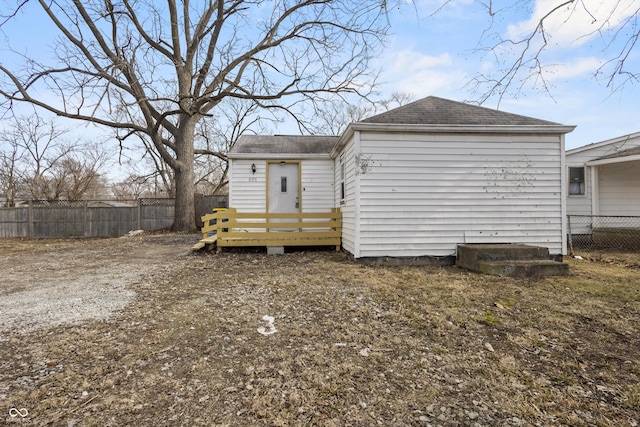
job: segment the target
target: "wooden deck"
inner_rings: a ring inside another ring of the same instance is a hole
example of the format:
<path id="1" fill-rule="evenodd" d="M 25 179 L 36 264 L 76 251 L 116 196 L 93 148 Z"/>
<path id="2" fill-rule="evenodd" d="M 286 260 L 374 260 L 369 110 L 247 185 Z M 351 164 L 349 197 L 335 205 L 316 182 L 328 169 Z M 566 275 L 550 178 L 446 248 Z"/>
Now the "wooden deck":
<path id="1" fill-rule="evenodd" d="M 234 208 L 226 210 L 219 210 L 201 217 L 204 224 L 202 228 L 203 238 L 192 249 L 197 250 L 215 245 L 218 251 L 225 247 L 264 247 L 309 246 L 335 246 L 336 251 L 340 250 L 341 240 L 341 216 L 339 208 L 333 208 L 330 212 L 316 213 L 251 213 L 237 212 Z"/>

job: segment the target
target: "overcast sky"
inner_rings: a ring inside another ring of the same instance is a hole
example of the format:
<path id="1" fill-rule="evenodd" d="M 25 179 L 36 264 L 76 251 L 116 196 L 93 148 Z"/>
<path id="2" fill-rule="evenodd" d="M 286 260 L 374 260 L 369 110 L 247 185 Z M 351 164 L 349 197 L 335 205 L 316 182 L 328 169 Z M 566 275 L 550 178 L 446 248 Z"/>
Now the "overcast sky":
<path id="1" fill-rule="evenodd" d="M 611 35 L 620 28 L 618 24 L 640 8 L 640 0 L 584 0 L 584 7 L 563 11 L 545 24 L 549 34 L 549 48 L 543 58 L 547 67 L 544 76 L 550 87 L 550 95 L 540 85 L 528 84 L 516 95 L 512 94 L 500 101 L 499 109 L 509 112 L 576 126 L 576 130 L 566 136 L 566 145 L 568 149 L 640 131 L 640 85 L 626 85 L 623 90 L 612 91 L 605 76 L 599 79 L 593 76 L 626 39 L 622 37 L 606 51 Z M 491 21 L 487 12 L 478 3 L 471 0 L 454 1 L 435 14 L 443 0 L 417 0 L 414 6 L 406 6 L 390 15 L 393 34 L 392 42 L 385 49 L 380 62 L 383 69 L 384 90 L 388 92 L 399 91 L 413 93 L 417 99 L 431 95 L 462 101 L 472 101 L 477 99 L 468 83 L 480 72 L 489 72 L 498 68 L 493 56 L 476 48 L 489 45 L 498 37 L 514 39 L 534 27 L 550 6 L 561 2 L 557 0 L 544 0 L 530 1 L 532 8 L 512 7 L 498 12 L 491 28 L 487 31 Z M 627 60 L 627 68 L 640 73 L 640 53 L 637 49 Z M 603 23 L 610 29 L 604 33 L 589 35 Z M 486 102 L 484 106 L 498 108 L 497 97 Z M 518 52 L 505 50 L 499 53 L 506 58 L 511 58 Z M 494 8 L 505 7 L 515 1 L 494 2 Z M 486 42 L 481 42 L 484 30 Z"/>
<path id="2" fill-rule="evenodd" d="M 629 15 L 640 8 L 640 0 L 583 0 L 584 5 L 570 12 L 566 11 L 545 24 L 549 34 L 549 48 L 543 58 L 546 68 L 544 74 L 550 93 L 541 90 L 540 82 L 528 84 L 504 97 L 498 106 L 501 110 L 570 125 L 577 125 L 576 130 L 565 137 L 568 149 L 640 131 L 639 109 L 640 101 L 640 85 L 626 85 L 623 90 L 613 91 L 604 75 L 598 80 L 594 74 L 626 40 L 622 37 L 606 51 L 610 36 Z M 551 4 L 559 4 L 560 0 L 540 0 L 523 2 L 533 7 L 513 6 L 514 1 L 493 1 L 495 7 L 504 7 L 495 3 L 505 3 L 508 9 L 494 9 L 495 19 L 491 26 L 488 12 L 479 2 L 472 0 L 452 1 L 439 10 L 444 0 L 406 0 L 407 4 L 388 13 L 393 34 L 380 56 L 382 92 L 388 94 L 398 91 L 412 94 L 415 99 L 433 95 L 460 101 L 474 101 L 479 98 L 468 84 L 475 75 L 499 71 L 499 65 L 492 54 L 481 50 L 499 38 L 516 38 L 532 29 Z M 4 27 L 6 38 L 29 47 L 27 53 L 37 53 L 50 38 L 51 23 L 39 22 L 35 15 L 30 15 L 27 26 L 24 16 Z M 640 72 L 640 60 L 637 50 L 627 58 L 627 68 Z M 504 49 L 498 52 L 501 58 L 513 58 L 517 51 Z M 497 109 L 498 101 L 494 96 L 482 105 Z M 589 35 L 602 24 L 606 24 L 608 31 Z"/>

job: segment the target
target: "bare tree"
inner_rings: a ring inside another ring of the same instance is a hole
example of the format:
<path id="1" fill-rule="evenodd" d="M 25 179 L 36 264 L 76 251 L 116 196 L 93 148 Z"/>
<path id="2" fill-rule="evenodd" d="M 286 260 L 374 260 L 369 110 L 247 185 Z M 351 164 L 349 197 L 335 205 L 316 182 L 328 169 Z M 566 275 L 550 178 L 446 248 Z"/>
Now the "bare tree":
<path id="1" fill-rule="evenodd" d="M 142 197 L 152 197 L 156 194 L 154 186 L 153 176 L 148 175 L 144 176 L 135 174 L 131 174 L 123 180 L 112 184 L 110 188 L 113 195 L 117 198 L 122 200 L 125 199 L 138 199 Z"/>
<path id="2" fill-rule="evenodd" d="M 85 199 L 88 197 L 95 198 L 102 196 L 100 193 L 105 187 L 100 171 L 106 163 L 107 157 L 105 152 L 97 145 L 93 144 L 88 146 L 81 152 L 77 151 L 66 156 L 54 165 L 52 168 L 49 181 L 53 184 L 52 187 L 56 189 L 56 199 L 59 198 L 75 201 Z"/>
<path id="3" fill-rule="evenodd" d="M 224 191 L 228 181 L 228 152 L 242 135 L 248 132 L 255 133 L 268 133 L 267 123 L 281 123 L 282 119 L 266 111 L 257 103 L 251 100 L 233 98 L 229 98 L 224 100 L 216 110 L 209 116 L 198 122 L 195 135 L 195 156 L 194 163 L 195 191 L 204 194 L 219 194 Z M 139 135 L 145 150 L 142 156 L 143 168 L 139 158 L 128 162 L 135 172 L 124 180 L 114 185 L 114 191 L 118 194 L 129 194 L 135 188 L 143 187 L 142 182 L 155 182 L 155 190 L 145 191 L 149 194 L 158 195 L 157 187 L 166 196 L 172 196 L 174 185 L 173 172 L 158 154 L 153 145 L 143 135 Z M 302 115 L 296 115 L 296 119 L 303 120 Z"/>
<path id="4" fill-rule="evenodd" d="M 267 133 L 266 123 L 277 122 L 278 118 L 261 109 L 259 105 L 251 100 L 237 99 L 232 98 L 224 101 L 224 108 L 220 108 L 213 117 L 207 118 L 199 123 L 196 134 L 196 187 L 198 191 L 208 194 L 220 194 L 228 183 L 228 171 L 229 167 L 227 154 L 241 136 L 247 133 Z"/>
<path id="5" fill-rule="evenodd" d="M 16 5 L 26 8 L 38 5 L 60 31 L 55 50 L 57 61 L 47 63 L 37 58 L 27 58 L 23 68 L 0 64 L 0 93 L 9 106 L 17 102 L 29 103 L 61 116 L 95 123 L 117 129 L 123 142 L 135 134 L 145 135 L 175 175 L 176 204 L 174 230 L 191 230 L 195 228 L 194 193 L 195 134 L 198 123 L 217 109 L 225 98 L 248 99 L 263 107 L 292 112 L 301 100 L 312 100 L 339 93 L 367 93 L 374 78 L 369 63 L 387 32 L 387 0 L 286 0 L 267 3 L 244 0 L 223 1 L 205 0 L 196 2 L 169 0 L 165 3 L 127 0 L 19 0 Z M 21 19 L 15 8 L 2 14 L 13 19 Z M 38 89 L 48 89 L 44 98 Z"/>
<path id="6" fill-rule="evenodd" d="M 0 177 L 6 189 L 7 199 L 14 199 L 21 191 L 24 198 L 55 200 L 63 199 L 72 200 L 80 200 L 102 185 L 100 172 L 107 162 L 107 151 L 99 144 L 89 144 L 78 140 L 71 142 L 65 138 L 69 131 L 56 125 L 51 121 L 46 121 L 37 115 L 15 118 L 11 123 L 0 135 L 0 163 L 3 167 L 0 173 Z"/>
<path id="7" fill-rule="evenodd" d="M 4 132 L 0 131 L 0 193 L 5 195 L 5 207 L 11 207 L 15 206 L 16 197 L 19 187 L 19 183 L 18 168 L 21 161 L 22 153 L 15 140 L 8 138 Z"/>
<path id="8" fill-rule="evenodd" d="M 171 167 L 164 159 L 156 149 L 154 145 L 145 134 L 136 134 L 144 150 L 143 154 L 140 159 L 145 166 L 142 167 L 138 164 L 134 167 L 135 173 L 139 178 L 149 182 L 153 181 L 154 185 L 153 195 L 163 194 L 164 197 L 175 197 L 175 172 Z"/>
<path id="9" fill-rule="evenodd" d="M 5 146 L 16 152 L 19 159 L 14 165 L 14 175 L 26 191 L 29 198 L 40 199 L 54 199 L 59 197 L 52 185 L 49 175 L 59 162 L 73 151 L 73 147 L 63 138 L 69 131 L 56 125 L 51 121 L 46 121 L 36 114 L 32 116 L 24 116 L 15 118 L 0 137 Z"/>
<path id="10" fill-rule="evenodd" d="M 307 125 L 313 134 L 341 135 L 350 123 L 357 122 L 372 116 L 406 104 L 413 100 L 413 95 L 401 92 L 394 92 L 387 98 L 375 100 L 371 99 L 362 100 L 356 104 L 350 104 L 344 100 L 332 101 L 317 106 L 313 119 Z"/>
<path id="11" fill-rule="evenodd" d="M 640 5 L 637 1 L 619 0 L 606 1 L 572 0 L 541 1 L 519 0 L 500 4 L 489 0 L 474 0 L 487 14 L 487 25 L 478 42 L 476 51 L 485 53 L 496 66 L 489 72 L 481 72 L 473 78 L 471 85 L 480 104 L 492 97 L 501 100 L 504 96 L 518 97 L 519 92 L 527 85 L 538 87 L 552 95 L 552 89 L 549 77 L 558 65 L 544 54 L 560 45 L 569 44 L 579 45 L 593 39 L 592 51 L 601 53 L 603 60 L 594 72 L 594 78 L 605 81 L 607 86 L 613 90 L 621 90 L 625 85 L 637 83 L 640 76 L 640 70 L 635 69 L 636 63 L 632 59 L 637 53 L 638 41 L 640 37 Z M 532 18 L 508 32 L 498 28 L 505 14 L 514 10 L 527 10 Z M 435 14 L 450 4 L 454 0 L 447 0 Z"/>

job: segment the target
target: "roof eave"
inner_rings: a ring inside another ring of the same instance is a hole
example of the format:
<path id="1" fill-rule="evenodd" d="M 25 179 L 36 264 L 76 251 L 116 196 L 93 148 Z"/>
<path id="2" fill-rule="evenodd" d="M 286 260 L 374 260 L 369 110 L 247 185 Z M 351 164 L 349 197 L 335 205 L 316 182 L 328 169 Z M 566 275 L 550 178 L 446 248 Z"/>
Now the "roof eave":
<path id="1" fill-rule="evenodd" d="M 567 150 L 566 154 L 568 155 L 582 152 L 601 147 L 607 145 L 613 144 L 631 139 L 640 138 L 640 132 L 634 132 L 636 133 L 627 134 L 622 136 L 616 137 L 602 141 L 596 142 L 583 146 L 568 150 Z"/>
<path id="2" fill-rule="evenodd" d="M 587 166 L 598 166 L 602 165 L 619 163 L 640 160 L 640 155 L 632 155 L 630 156 L 613 157 L 609 158 L 589 161 L 584 164 Z"/>
<path id="3" fill-rule="evenodd" d="M 353 137 L 354 131 L 354 123 L 350 123 L 345 130 L 340 136 L 337 141 L 330 153 L 331 158 L 336 158 L 337 155 L 351 138 Z"/>
<path id="4" fill-rule="evenodd" d="M 409 132 L 415 133 L 420 132 L 455 133 L 568 133 L 574 130 L 576 126 L 572 126 L 557 124 L 527 125 L 468 125 L 464 124 L 458 125 L 420 124 L 397 124 L 367 123 L 359 122 L 352 124 L 353 130 L 368 131 Z"/>
<path id="5" fill-rule="evenodd" d="M 528 134 L 532 133 L 555 134 L 564 134 L 572 132 L 576 126 L 570 125 L 551 124 L 545 125 L 456 125 L 406 124 L 394 124 L 372 123 L 356 122 L 348 125 L 331 152 L 333 159 L 356 131 L 383 132 L 436 133 L 505 133 Z"/>
<path id="6" fill-rule="evenodd" d="M 331 159 L 330 153 L 318 153 L 314 154 L 310 153 L 228 153 L 228 159 L 239 159 L 237 160 L 248 159 L 281 160 L 312 160 Z"/>

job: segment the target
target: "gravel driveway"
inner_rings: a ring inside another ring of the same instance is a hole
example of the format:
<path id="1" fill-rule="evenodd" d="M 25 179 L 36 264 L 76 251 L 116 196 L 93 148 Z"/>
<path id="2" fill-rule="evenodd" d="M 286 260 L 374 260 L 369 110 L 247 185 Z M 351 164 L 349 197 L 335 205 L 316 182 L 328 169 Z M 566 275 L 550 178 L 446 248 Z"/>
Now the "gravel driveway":
<path id="1" fill-rule="evenodd" d="M 95 240 L 32 240 L 12 239 L 0 240 L 0 330 L 18 329 L 26 332 L 38 328 L 78 322 L 90 318 L 98 320 L 108 318 L 111 313 L 122 308 L 134 298 L 134 292 L 126 286 L 135 282 L 144 274 L 190 252 L 188 248 L 199 239 L 200 235 L 144 234 L 137 236 Z"/>

